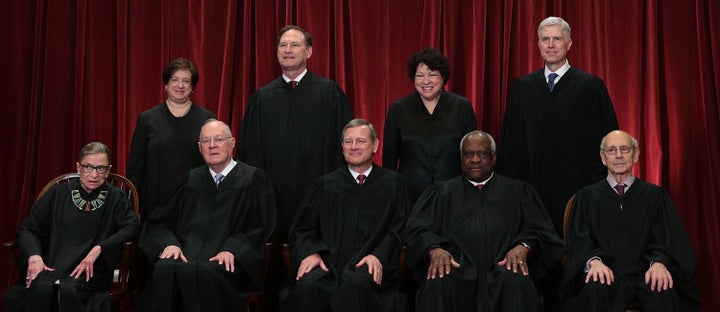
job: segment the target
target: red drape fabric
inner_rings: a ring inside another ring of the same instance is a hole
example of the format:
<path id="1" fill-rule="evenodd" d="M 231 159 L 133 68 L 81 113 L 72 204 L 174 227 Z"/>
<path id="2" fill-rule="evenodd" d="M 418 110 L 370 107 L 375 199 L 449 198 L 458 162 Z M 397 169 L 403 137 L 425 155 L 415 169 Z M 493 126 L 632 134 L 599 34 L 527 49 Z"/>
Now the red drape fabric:
<path id="1" fill-rule="evenodd" d="M 716 264 L 720 256 L 720 164 L 720 27 L 720 2 L 712 0 L 652 0 L 644 1 L 588 0 L 471 1 L 459 0 L 164 0 L 142 1 L 116 0 L 31 0 L 27 1 L 5 1 L 0 16 L 3 46 L 0 59 L 4 100 L 0 123 L 5 144 L 0 154 L 4 177 L 0 185 L 0 240 L 12 240 L 18 224 L 24 219 L 40 187 L 54 175 L 74 170 L 77 151 L 87 142 L 99 140 L 113 148 L 113 170 L 123 174 L 137 115 L 164 99 L 161 70 L 170 59 L 181 56 L 194 60 L 200 71 L 200 81 L 191 99 L 215 112 L 238 133 L 249 94 L 279 75 L 275 46 L 277 30 L 288 23 L 298 24 L 314 35 L 313 54 L 309 62 L 310 70 L 338 81 L 348 95 L 355 116 L 369 119 L 381 133 L 387 108 L 395 99 L 414 91 L 408 76 L 406 62 L 412 52 L 429 46 L 441 49 L 450 59 L 451 73 L 447 89 L 468 97 L 473 103 L 480 128 L 498 136 L 508 90 L 515 79 L 543 66 L 537 48 L 537 24 L 548 15 L 562 16 L 571 24 L 573 44 L 569 56 L 570 64 L 601 77 L 606 82 L 622 128 L 637 136 L 642 151 L 635 175 L 664 187 L 675 201 L 697 255 L 704 312 L 720 310 L 720 297 L 712 290 L 720 288 L 720 270 Z M 0 264 L 0 290 L 5 289 L 15 275 Z"/>

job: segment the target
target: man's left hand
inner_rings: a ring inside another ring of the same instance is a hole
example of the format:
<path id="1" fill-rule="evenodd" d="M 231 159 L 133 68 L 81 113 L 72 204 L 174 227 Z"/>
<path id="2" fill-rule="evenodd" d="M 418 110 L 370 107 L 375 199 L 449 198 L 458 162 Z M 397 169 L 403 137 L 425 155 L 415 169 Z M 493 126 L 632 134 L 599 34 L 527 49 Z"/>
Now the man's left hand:
<path id="1" fill-rule="evenodd" d="M 656 290 L 659 292 L 673 288 L 673 280 L 671 275 L 664 264 L 659 262 L 654 262 L 648 270 L 645 275 L 645 283 L 650 286 L 651 292 Z"/>
<path id="2" fill-rule="evenodd" d="M 517 273 L 519 268 L 522 274 L 526 276 L 529 275 L 529 270 L 527 264 L 527 258 L 529 251 L 527 248 L 521 245 L 517 245 L 507 253 L 504 259 L 497 264 L 501 266 L 505 266 L 507 270 Z"/>
<path id="3" fill-rule="evenodd" d="M 356 265 L 357 268 L 365 264 L 368 266 L 368 274 L 373 275 L 373 281 L 377 284 L 381 284 L 382 280 L 383 268 L 381 263 L 378 258 L 371 254 L 369 254 L 361 259 Z"/>
<path id="4" fill-rule="evenodd" d="M 221 251 L 215 256 L 209 259 L 209 261 L 217 261 L 219 265 L 223 265 L 225 266 L 225 270 L 229 272 L 234 272 L 234 255 L 231 253 L 227 251 Z"/>

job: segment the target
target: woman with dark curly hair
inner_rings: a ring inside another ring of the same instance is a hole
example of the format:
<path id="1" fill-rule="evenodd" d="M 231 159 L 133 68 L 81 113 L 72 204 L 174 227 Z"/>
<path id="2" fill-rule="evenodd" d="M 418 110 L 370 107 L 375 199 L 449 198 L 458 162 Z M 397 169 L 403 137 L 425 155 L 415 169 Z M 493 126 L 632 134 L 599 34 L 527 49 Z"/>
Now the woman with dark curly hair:
<path id="1" fill-rule="evenodd" d="M 461 175 L 459 144 L 463 135 L 478 128 L 471 102 L 462 96 L 443 90 L 449 78 L 450 70 L 447 58 L 437 49 L 428 48 L 414 53 L 408 61 L 408 76 L 414 83 L 416 92 L 394 102 L 388 112 L 384 128 L 383 167 L 398 171 L 407 177 L 411 191 L 415 200 L 431 184 Z"/>

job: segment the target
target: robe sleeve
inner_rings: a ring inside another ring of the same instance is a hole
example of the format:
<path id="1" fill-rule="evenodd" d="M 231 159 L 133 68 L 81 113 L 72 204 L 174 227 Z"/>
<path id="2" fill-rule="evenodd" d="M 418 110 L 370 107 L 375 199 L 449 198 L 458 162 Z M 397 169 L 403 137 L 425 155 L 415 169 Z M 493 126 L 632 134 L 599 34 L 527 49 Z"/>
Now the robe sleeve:
<path id="1" fill-rule="evenodd" d="M 323 259 L 327 259 L 327 255 L 330 250 L 329 246 L 323 241 L 319 235 L 319 213 L 322 203 L 322 194 L 320 181 L 316 181 L 312 186 L 303 200 L 300 206 L 292 227 L 290 231 L 289 240 L 292 244 L 292 263 L 297 267 L 302 260 L 314 253 L 319 253 Z"/>
<path id="2" fill-rule="evenodd" d="M 464 125 L 463 135 L 478 129 L 477 120 L 475 113 L 472 107 L 472 103 L 468 102 L 466 102 L 466 111 L 464 115 L 465 118 Z"/>
<path id="3" fill-rule="evenodd" d="M 529 258 L 530 271 L 534 278 L 539 278 L 545 275 L 546 271 L 558 264 L 565 250 L 565 245 L 555 232 L 554 226 L 539 196 L 528 183 L 522 182 L 522 194 L 516 194 L 521 198 L 523 210 L 523 227 L 514 239 L 512 244 L 508 246 L 508 250 L 513 248 L 522 242 L 527 242 L 531 247 Z"/>
<path id="4" fill-rule="evenodd" d="M 263 146 L 265 146 L 262 141 L 262 128 L 260 124 L 261 116 L 259 116 L 262 111 L 258 106 L 262 105 L 260 98 L 260 93 L 257 91 L 251 95 L 242 123 L 239 136 L 239 140 L 237 158 L 241 161 L 253 166 L 261 168 L 266 168 L 263 160 L 265 159 Z"/>
<path id="5" fill-rule="evenodd" d="M 166 202 L 158 206 L 146 220 L 141 232 L 139 242 L 139 246 L 150 260 L 154 260 L 167 246 L 174 245 L 183 248 L 174 232 L 174 224 L 176 224 L 180 216 L 180 212 L 178 209 L 179 203 L 182 197 L 188 181 L 189 175 L 190 174 L 186 173 L 175 183 Z"/>
<path id="6" fill-rule="evenodd" d="M 113 215 L 111 219 L 112 225 L 106 225 L 113 229 L 114 233 L 97 243 L 102 249 L 101 255 L 105 258 L 107 264 L 110 265 L 114 264 L 116 260 L 120 258 L 121 246 L 122 242 L 133 241 L 137 239 L 140 229 L 134 210 L 131 208 L 132 206 L 124 195 L 123 191 L 116 189 L 112 191 L 118 199 L 114 200 Z"/>
<path id="7" fill-rule="evenodd" d="M 58 192 L 58 185 L 51 188 L 34 203 L 26 220 L 22 223 L 17 232 L 17 243 L 20 249 L 21 267 L 25 266 L 30 255 L 39 255 L 44 258 L 43 252 L 50 246 L 43 246 L 43 242 L 48 242 L 52 219 L 52 208 Z"/>
<path id="8" fill-rule="evenodd" d="M 582 100 L 587 104 L 586 116 L 585 120 L 590 123 L 585 125 L 584 130 L 588 132 L 582 137 L 586 138 L 583 143 L 583 154 L 586 159 L 582 162 L 587 168 L 582 171 L 585 175 L 584 180 L 587 185 L 598 181 L 605 177 L 607 169 L 603 164 L 599 155 L 599 144 L 604 136 L 613 130 L 619 129 L 619 126 L 609 93 L 603 81 L 599 77 L 591 76 L 589 83 L 589 92 L 586 93 L 586 98 Z"/>
<path id="9" fill-rule="evenodd" d="M 440 222 L 444 217 L 445 197 L 438 184 L 433 184 L 423 193 L 417 201 L 408 219 L 407 228 L 407 262 L 410 268 L 418 269 L 428 264 L 428 253 L 431 248 L 440 247 L 445 249 L 452 253 L 454 249 L 453 244 L 447 239 L 438 234 L 441 230 Z"/>
<path id="10" fill-rule="evenodd" d="M 324 171 L 329 172 L 341 166 L 345 165 L 345 160 L 340 146 L 342 141 L 342 131 L 345 126 L 352 118 L 352 112 L 346 95 L 340 87 L 340 86 L 333 82 L 334 90 L 334 101 L 337 106 L 335 120 L 337 127 L 331 142 L 328 143 L 330 147 L 335 146 L 335 153 L 336 157 L 334 166 L 326 167 Z"/>
<path id="11" fill-rule="evenodd" d="M 645 254 L 645 258 L 649 264 L 654 261 L 658 261 L 664 264 L 670 272 L 677 287 L 685 296 L 699 302 L 699 292 L 697 288 L 697 264 L 692 246 L 679 216 L 669 195 L 663 190 L 658 190 L 657 199 L 658 204 L 654 212 L 656 222 L 652 223 L 652 228 Z"/>
<path id="12" fill-rule="evenodd" d="M 496 171 L 506 176 L 513 177 L 518 177 L 520 172 L 527 172 L 526 163 L 522 158 L 526 156 L 521 153 L 514 152 L 514 149 L 520 146 L 526 146 L 527 137 L 525 134 L 525 123 L 515 119 L 520 115 L 517 111 L 517 106 L 520 105 L 518 97 L 519 90 L 523 88 L 520 78 L 513 85 L 509 93 L 498 139 L 497 154 Z"/>
<path id="13" fill-rule="evenodd" d="M 131 180 L 138 190 L 142 192 L 146 191 L 145 182 L 145 176 L 147 160 L 148 138 L 147 130 L 145 126 L 145 119 L 144 117 L 146 113 L 141 113 L 137 120 L 131 143 L 130 151 L 127 162 L 127 171 L 126 173 L 129 180 Z"/>
<path id="14" fill-rule="evenodd" d="M 595 240 L 595 235 L 591 231 L 591 226 L 587 209 L 588 194 L 585 189 L 578 191 L 570 213 L 566 241 L 568 249 L 568 253 L 567 262 L 564 271 L 562 286 L 560 290 L 560 297 L 562 298 L 576 294 L 581 290 L 575 281 L 585 275 L 584 268 L 587 261 L 592 257 L 598 257 L 607 259 L 609 252 L 600 247 Z"/>
<path id="15" fill-rule="evenodd" d="M 394 205 L 390 206 L 393 210 L 390 216 L 391 221 L 384 237 L 378 246 L 372 252 L 380 261 L 384 268 L 395 268 L 399 263 L 399 250 L 404 240 L 404 231 L 405 225 L 410 208 L 411 199 L 410 194 L 406 188 L 404 183 L 398 180 L 398 186 L 396 189 Z"/>
<path id="16" fill-rule="evenodd" d="M 383 167 L 392 170 L 397 171 L 401 138 L 397 117 L 397 103 L 391 106 L 388 112 L 385 122 L 383 134 L 383 140 L 382 163 Z"/>
<path id="17" fill-rule="evenodd" d="M 238 220 L 245 225 L 237 228 L 236 232 L 229 236 L 222 244 L 221 249 L 232 252 L 237 259 L 242 259 L 244 253 L 255 252 L 261 250 L 275 228 L 276 212 L 276 203 L 272 185 L 268 176 L 255 168 L 250 188 L 247 192 L 251 194 L 251 199 L 243 209 L 249 209 L 248 214 L 244 216 L 248 220 Z"/>

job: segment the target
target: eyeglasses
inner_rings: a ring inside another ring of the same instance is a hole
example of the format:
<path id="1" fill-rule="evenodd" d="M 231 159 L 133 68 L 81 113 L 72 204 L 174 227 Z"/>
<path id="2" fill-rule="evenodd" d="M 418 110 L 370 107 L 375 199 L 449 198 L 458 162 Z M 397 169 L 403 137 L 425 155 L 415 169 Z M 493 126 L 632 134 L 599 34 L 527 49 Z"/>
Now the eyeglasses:
<path id="1" fill-rule="evenodd" d="M 94 166 L 87 164 L 80 164 L 84 173 L 92 173 L 93 170 L 96 170 L 98 174 L 106 174 L 110 166 L 103 165 L 101 166 Z"/>
<path id="2" fill-rule="evenodd" d="M 199 141 L 199 143 L 205 146 L 209 145 L 212 141 L 220 145 L 222 144 L 229 139 L 233 137 L 231 136 L 226 136 L 224 137 L 222 136 L 218 136 L 214 138 L 204 138 Z"/>
<path id="3" fill-rule="evenodd" d="M 491 157 L 496 153 L 492 151 L 462 151 L 461 155 L 462 155 L 463 158 L 470 159 L 475 155 L 476 155 L 481 159 L 487 159 Z"/>
<path id="4" fill-rule="evenodd" d="M 634 147 L 626 146 L 621 146 L 618 148 L 614 147 L 607 149 L 602 148 L 606 155 L 616 155 L 619 150 L 622 154 L 627 154 L 634 150 Z"/>

